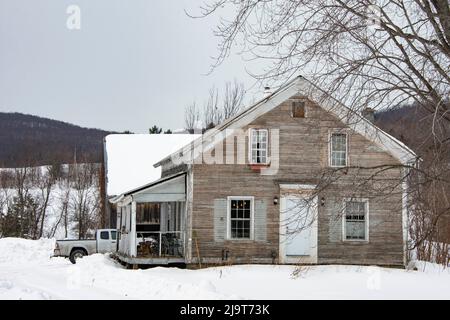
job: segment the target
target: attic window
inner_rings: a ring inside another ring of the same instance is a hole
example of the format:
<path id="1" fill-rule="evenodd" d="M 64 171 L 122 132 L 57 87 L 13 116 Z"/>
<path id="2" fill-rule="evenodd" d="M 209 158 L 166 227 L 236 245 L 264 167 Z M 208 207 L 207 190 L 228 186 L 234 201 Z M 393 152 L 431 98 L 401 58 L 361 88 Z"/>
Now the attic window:
<path id="1" fill-rule="evenodd" d="M 292 117 L 295 118 L 305 118 L 306 111 L 305 106 L 305 102 L 303 101 L 293 101 L 292 104 Z"/>

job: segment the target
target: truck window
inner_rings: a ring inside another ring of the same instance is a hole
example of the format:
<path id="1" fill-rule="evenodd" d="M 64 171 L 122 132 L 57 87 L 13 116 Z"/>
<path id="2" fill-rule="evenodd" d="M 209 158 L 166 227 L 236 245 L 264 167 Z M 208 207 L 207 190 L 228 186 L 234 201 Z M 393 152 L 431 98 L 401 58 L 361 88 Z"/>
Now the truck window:
<path id="1" fill-rule="evenodd" d="M 109 238 L 109 232 L 107 231 L 101 231 L 100 234 L 100 239 L 104 240 L 108 240 Z"/>
<path id="2" fill-rule="evenodd" d="M 111 238 L 112 240 L 116 240 L 117 236 L 117 231 L 111 231 Z"/>

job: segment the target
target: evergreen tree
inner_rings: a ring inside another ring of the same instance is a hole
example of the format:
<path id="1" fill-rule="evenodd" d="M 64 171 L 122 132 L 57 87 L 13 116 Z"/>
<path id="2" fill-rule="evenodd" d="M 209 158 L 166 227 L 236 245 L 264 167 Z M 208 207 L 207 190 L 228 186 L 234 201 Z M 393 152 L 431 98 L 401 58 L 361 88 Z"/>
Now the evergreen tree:
<path id="1" fill-rule="evenodd" d="M 161 134 L 162 132 L 162 128 L 159 127 L 155 125 L 149 129 L 149 133 L 152 134 Z"/>

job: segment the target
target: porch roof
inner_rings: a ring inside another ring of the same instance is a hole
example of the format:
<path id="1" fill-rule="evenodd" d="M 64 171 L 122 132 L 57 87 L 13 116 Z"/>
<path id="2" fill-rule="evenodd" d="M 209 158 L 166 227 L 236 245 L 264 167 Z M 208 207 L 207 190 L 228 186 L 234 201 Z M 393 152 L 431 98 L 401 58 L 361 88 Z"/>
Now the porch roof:
<path id="1" fill-rule="evenodd" d="M 118 204 L 122 203 L 123 205 L 130 202 L 131 200 L 139 202 L 155 202 L 178 201 L 185 201 L 185 180 L 186 172 L 183 171 L 178 173 L 161 178 L 155 181 L 134 189 L 128 191 L 109 200 L 111 203 Z"/>

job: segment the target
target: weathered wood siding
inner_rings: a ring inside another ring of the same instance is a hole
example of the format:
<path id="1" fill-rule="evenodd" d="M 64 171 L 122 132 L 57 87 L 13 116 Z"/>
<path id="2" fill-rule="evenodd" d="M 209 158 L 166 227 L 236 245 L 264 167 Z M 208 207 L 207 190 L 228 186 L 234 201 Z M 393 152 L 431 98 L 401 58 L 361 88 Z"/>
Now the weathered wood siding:
<path id="1" fill-rule="evenodd" d="M 219 165 L 193 164 L 192 205 L 191 227 L 199 248 L 198 253 L 193 248 L 190 262 L 195 263 L 199 255 L 204 263 L 222 263 L 223 250 L 228 250 L 228 262 L 245 263 L 273 263 L 278 261 L 279 239 L 279 205 L 275 205 L 273 199 L 280 196 L 279 183 L 317 184 L 324 169 L 328 169 L 328 140 L 330 130 L 346 127 L 339 120 L 310 101 L 307 101 L 307 118 L 292 118 L 291 113 L 291 102 L 303 97 L 293 97 L 271 111 L 263 115 L 244 129 L 254 127 L 280 130 L 280 166 L 277 175 L 263 176 L 251 170 L 248 165 Z M 329 263 L 403 265 L 402 219 L 401 210 L 401 195 L 399 188 L 394 189 L 398 192 L 389 196 L 376 197 L 372 194 L 361 194 L 357 196 L 369 198 L 369 243 L 346 242 L 342 241 L 342 219 L 338 212 L 344 198 L 354 195 L 352 184 L 371 173 L 350 169 L 346 175 L 320 195 L 325 201 L 324 206 L 319 205 L 318 236 L 318 263 Z M 255 240 L 230 241 L 226 239 L 227 196 L 255 196 Z M 348 129 L 349 165 L 365 167 L 392 164 L 398 164 L 396 160 L 360 135 Z M 392 169 L 384 174 L 395 181 L 400 175 L 400 169 Z"/>

